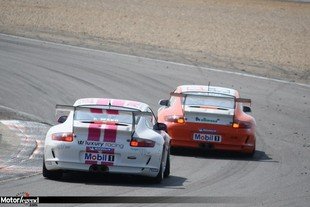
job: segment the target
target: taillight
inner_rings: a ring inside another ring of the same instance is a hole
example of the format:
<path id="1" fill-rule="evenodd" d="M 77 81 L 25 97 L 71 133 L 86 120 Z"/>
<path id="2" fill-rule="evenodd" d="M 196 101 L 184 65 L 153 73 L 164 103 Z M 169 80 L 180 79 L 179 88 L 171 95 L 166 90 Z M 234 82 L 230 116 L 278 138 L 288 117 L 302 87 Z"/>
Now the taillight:
<path id="1" fill-rule="evenodd" d="M 150 140 L 146 139 L 138 138 L 132 138 L 132 140 L 130 142 L 130 146 L 133 147 L 154 147 L 155 145 L 155 141 Z"/>
<path id="2" fill-rule="evenodd" d="M 235 120 L 232 126 L 234 127 L 232 128 L 250 129 L 252 126 L 253 125 L 249 122 L 247 122 Z"/>
<path id="3" fill-rule="evenodd" d="M 185 120 L 183 116 L 173 115 L 169 115 L 171 116 L 166 116 L 165 119 L 165 121 L 170 122 L 178 123 L 181 124 L 185 123 Z"/>
<path id="4" fill-rule="evenodd" d="M 71 142 L 73 141 L 73 137 L 74 137 L 73 133 L 68 133 L 65 132 L 61 133 L 56 133 L 52 134 L 52 140 L 63 141 L 67 142 Z"/>

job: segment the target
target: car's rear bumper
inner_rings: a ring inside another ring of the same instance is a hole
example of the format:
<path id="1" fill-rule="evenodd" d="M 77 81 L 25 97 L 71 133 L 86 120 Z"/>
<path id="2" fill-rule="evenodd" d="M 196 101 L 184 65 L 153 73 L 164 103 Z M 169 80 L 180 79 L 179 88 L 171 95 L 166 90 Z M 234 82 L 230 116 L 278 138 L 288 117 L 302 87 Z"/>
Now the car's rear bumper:
<path id="1" fill-rule="evenodd" d="M 105 173 L 111 173 L 128 174 L 145 176 L 152 177 L 156 177 L 160 169 L 148 166 L 143 167 L 127 166 L 117 166 L 109 165 L 111 166 L 105 165 L 98 165 L 95 167 L 99 170 L 94 170 L 94 166 L 97 164 L 93 164 L 75 163 L 71 162 L 53 161 L 53 159 L 51 159 L 45 161 L 46 168 L 49 170 L 53 170 L 74 171 L 93 172 L 95 171 Z"/>
<path id="2" fill-rule="evenodd" d="M 255 149 L 255 145 L 256 139 L 254 133 L 254 129 L 234 129 L 229 126 L 224 126 L 212 124 L 204 124 L 190 123 L 180 124 L 170 123 L 166 123 L 168 127 L 168 132 L 171 137 L 171 147 L 177 147 L 200 148 L 209 149 L 229 151 L 234 151 L 246 153 L 252 153 Z M 193 137 L 194 133 L 205 134 L 213 134 L 221 136 L 221 138 L 218 142 L 214 141 L 198 140 L 194 140 Z"/>
<path id="3" fill-rule="evenodd" d="M 194 148 L 215 150 L 234 151 L 246 153 L 250 153 L 254 151 L 252 150 L 255 150 L 255 143 L 239 144 L 229 144 L 221 143 L 207 142 L 187 141 L 182 140 L 172 139 L 171 144 L 172 147 L 183 147 Z"/>
<path id="4" fill-rule="evenodd" d="M 137 148 L 133 149 L 128 146 L 126 148 L 115 150 L 111 155 L 115 157 L 111 160 L 95 159 L 97 155 L 103 158 L 105 155 L 109 156 L 109 154 L 100 151 L 94 152 L 87 152 L 83 146 L 62 142 L 52 141 L 45 145 L 44 156 L 45 165 L 47 170 L 79 171 L 93 171 L 95 168 L 100 169 L 104 169 L 104 171 L 111 173 L 119 173 L 139 175 L 154 177 L 158 174 L 162 159 L 162 147 L 158 146 L 151 148 Z"/>

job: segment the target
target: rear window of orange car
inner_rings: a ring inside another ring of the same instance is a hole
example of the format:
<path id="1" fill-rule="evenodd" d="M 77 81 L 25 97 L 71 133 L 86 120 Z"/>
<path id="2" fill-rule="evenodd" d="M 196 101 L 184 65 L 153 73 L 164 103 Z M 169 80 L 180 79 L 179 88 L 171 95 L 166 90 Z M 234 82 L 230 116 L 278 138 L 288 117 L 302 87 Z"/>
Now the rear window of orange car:
<path id="1" fill-rule="evenodd" d="M 235 102 L 233 97 L 215 96 L 195 96 L 187 95 L 184 99 L 183 101 L 184 105 L 189 106 L 212 106 L 216 107 L 229 109 L 233 109 L 235 105 Z"/>

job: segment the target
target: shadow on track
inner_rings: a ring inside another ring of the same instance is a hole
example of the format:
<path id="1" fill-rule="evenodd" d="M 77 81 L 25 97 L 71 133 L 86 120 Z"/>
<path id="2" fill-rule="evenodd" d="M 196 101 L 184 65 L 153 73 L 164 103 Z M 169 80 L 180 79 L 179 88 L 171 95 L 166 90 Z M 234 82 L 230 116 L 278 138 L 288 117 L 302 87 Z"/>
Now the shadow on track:
<path id="1" fill-rule="evenodd" d="M 163 180 L 160 184 L 156 184 L 150 181 L 150 179 L 146 177 L 130 175 L 117 174 L 101 173 L 74 172 L 65 172 L 62 178 L 58 180 L 53 180 L 57 182 L 80 183 L 84 183 L 87 185 L 96 185 L 129 186 L 139 187 L 162 188 L 166 188 L 179 189 L 183 188 L 183 183 L 185 182 L 186 178 L 171 175 Z"/>
<path id="2" fill-rule="evenodd" d="M 208 158 L 213 159 L 232 160 L 249 161 L 270 162 L 279 162 L 274 160 L 263 151 L 256 150 L 254 155 L 253 157 L 249 157 L 246 155 L 240 153 L 234 152 L 222 151 L 212 150 L 200 149 L 180 148 L 175 148 L 171 150 L 171 154 L 173 155 L 180 156 L 193 157 Z"/>

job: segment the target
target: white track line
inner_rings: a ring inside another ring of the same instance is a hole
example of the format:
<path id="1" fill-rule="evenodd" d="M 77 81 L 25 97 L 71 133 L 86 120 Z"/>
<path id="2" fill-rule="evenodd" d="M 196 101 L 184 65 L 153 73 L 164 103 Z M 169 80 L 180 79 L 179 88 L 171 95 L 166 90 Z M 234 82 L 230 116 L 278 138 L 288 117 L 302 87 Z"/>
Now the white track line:
<path id="1" fill-rule="evenodd" d="M 246 73 L 237 72 L 229 71 L 218 69 L 213 68 L 196 66 L 187 64 L 180 63 L 164 60 L 162 60 L 150 58 L 138 56 L 126 54 L 121 54 L 121 53 L 105 51 L 96 49 L 82 47 L 65 44 L 58 43 L 47 41 L 35 39 L 24 37 L 6 34 L 0 33 L 1 36 L 4 36 L 19 39 L 36 42 L 43 43 L 47 43 L 53 45 L 71 48 L 88 51 L 92 51 L 102 53 L 108 54 L 112 54 L 125 57 L 138 58 L 146 60 L 156 61 L 157 62 L 173 64 L 175 65 L 188 67 L 197 69 L 201 69 L 216 72 L 230 74 L 236 75 L 253 78 L 272 81 L 281 83 L 290 84 L 310 88 L 310 84 L 306 84 L 302 83 L 288 81 L 274 78 L 270 78 Z"/>

